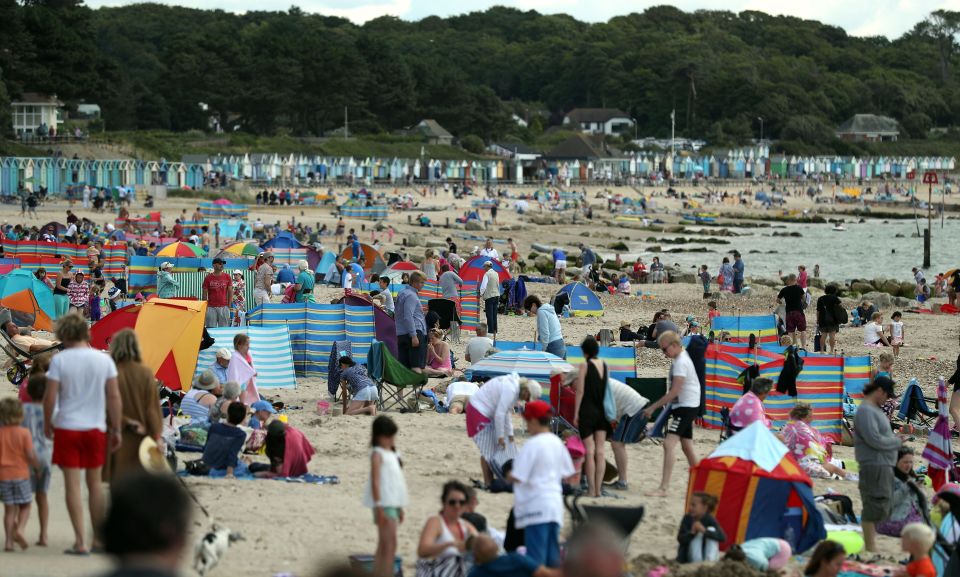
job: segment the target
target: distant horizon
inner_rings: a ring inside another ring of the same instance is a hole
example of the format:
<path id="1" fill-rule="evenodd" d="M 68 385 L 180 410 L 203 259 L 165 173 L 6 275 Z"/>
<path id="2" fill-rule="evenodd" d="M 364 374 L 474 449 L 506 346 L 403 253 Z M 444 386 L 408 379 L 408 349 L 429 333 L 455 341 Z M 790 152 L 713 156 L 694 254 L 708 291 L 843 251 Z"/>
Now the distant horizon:
<path id="1" fill-rule="evenodd" d="M 395 16 L 407 21 L 417 21 L 430 16 L 448 17 L 487 9 L 498 5 L 524 10 L 535 10 L 544 14 L 567 14 L 581 21 L 594 23 L 661 5 L 670 5 L 686 12 L 701 10 L 736 12 L 752 10 L 776 16 L 788 16 L 817 21 L 844 29 L 848 35 L 862 37 L 883 36 L 891 40 L 899 38 L 934 11 L 940 9 L 960 10 L 960 0 L 852 0 L 840 3 L 830 0 L 809 0 L 805 2 L 771 6 L 772 2 L 761 0 L 708 0 L 638 1 L 630 3 L 619 0 L 594 0 L 587 2 L 580 0 L 462 0 L 454 4 L 443 0 L 148 0 L 154 3 L 208 10 L 220 9 L 237 13 L 252 11 L 287 11 L 294 5 L 306 12 L 346 18 L 359 25 L 382 16 Z M 90 8 L 115 7 L 148 2 L 142 0 L 84 0 Z"/>

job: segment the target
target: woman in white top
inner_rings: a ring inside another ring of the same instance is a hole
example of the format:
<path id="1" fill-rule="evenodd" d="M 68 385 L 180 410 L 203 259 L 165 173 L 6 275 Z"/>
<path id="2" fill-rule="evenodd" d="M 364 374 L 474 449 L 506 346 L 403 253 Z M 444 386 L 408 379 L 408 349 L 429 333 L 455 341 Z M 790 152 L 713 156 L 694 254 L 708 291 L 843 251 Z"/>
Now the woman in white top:
<path id="1" fill-rule="evenodd" d="M 379 577 L 393 575 L 393 566 L 397 548 L 397 526 L 404 521 L 404 508 L 408 503 L 407 489 L 402 469 L 402 464 L 394 443 L 398 427 L 390 417 L 382 415 L 376 418 L 372 425 L 371 473 L 368 479 L 363 498 L 363 505 L 374 510 L 374 520 L 378 528 L 378 543 L 374 559 L 373 574 Z"/>
<path id="2" fill-rule="evenodd" d="M 511 415 L 518 401 L 526 401 L 538 399 L 542 393 L 541 384 L 525 378 L 521 387 L 521 380 L 516 373 L 492 378 L 481 386 L 478 392 L 472 395 L 466 410 L 466 424 L 468 436 L 473 439 L 481 454 L 481 465 L 485 485 L 489 485 L 493 479 L 493 473 L 489 464 L 496 455 L 509 460 L 516 456 L 516 447 L 514 443 L 513 426 Z"/>
<path id="3" fill-rule="evenodd" d="M 443 575 L 465 575 L 467 571 L 463 554 L 466 549 L 466 542 L 469 537 L 478 535 L 476 529 L 468 522 L 460 518 L 467 503 L 467 488 L 458 481 L 450 481 L 443 485 L 442 496 L 442 508 L 439 514 L 428 519 L 423 528 L 417 550 L 417 576 L 429 575 L 439 577 Z"/>
<path id="4" fill-rule="evenodd" d="M 871 316 L 871 321 L 864 326 L 864 344 L 874 346 L 890 346 L 890 343 L 884 333 L 882 322 L 882 313 L 876 312 Z"/>

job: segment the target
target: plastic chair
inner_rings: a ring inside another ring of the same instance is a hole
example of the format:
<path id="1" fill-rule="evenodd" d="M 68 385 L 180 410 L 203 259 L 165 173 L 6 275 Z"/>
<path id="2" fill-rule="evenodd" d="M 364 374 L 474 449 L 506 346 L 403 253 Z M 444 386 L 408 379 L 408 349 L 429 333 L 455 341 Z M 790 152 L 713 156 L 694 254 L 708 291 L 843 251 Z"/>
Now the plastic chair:
<path id="1" fill-rule="evenodd" d="M 369 376 L 377 382 L 379 396 L 378 405 L 381 410 L 387 410 L 405 403 L 408 390 L 412 391 L 416 406 L 413 410 L 419 412 L 419 398 L 427 381 L 426 374 L 414 372 L 403 365 L 391 354 L 386 346 L 381 341 L 374 341 L 369 349 L 367 365 Z"/>

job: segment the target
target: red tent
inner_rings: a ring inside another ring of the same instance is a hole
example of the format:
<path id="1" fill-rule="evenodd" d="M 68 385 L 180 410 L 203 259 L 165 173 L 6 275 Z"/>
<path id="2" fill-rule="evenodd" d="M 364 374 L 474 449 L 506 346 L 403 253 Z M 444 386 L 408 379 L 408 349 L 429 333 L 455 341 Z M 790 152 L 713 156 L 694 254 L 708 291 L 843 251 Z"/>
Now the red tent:
<path id="1" fill-rule="evenodd" d="M 90 331 L 91 337 L 91 346 L 96 349 L 105 351 L 109 349 L 109 345 L 113 335 L 122 329 L 127 328 L 134 329 L 139 314 L 143 307 L 138 304 L 131 304 L 116 310 L 104 316 L 100 320 L 93 324 Z"/>
<path id="2" fill-rule="evenodd" d="M 511 278 L 510 274 L 504 266 L 498 261 L 489 257 L 483 256 L 474 256 L 464 262 L 459 271 L 459 276 L 465 281 L 475 281 L 479 282 L 485 273 L 484 263 L 490 260 L 493 264 L 493 268 L 498 274 L 501 283 Z"/>

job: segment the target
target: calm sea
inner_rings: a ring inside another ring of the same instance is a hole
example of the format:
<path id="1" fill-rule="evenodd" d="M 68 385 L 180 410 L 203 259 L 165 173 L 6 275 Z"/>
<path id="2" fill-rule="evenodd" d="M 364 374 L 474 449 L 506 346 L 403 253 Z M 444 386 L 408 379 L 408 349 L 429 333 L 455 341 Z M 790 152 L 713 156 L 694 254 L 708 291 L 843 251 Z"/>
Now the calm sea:
<path id="1" fill-rule="evenodd" d="M 862 223 L 848 221 L 843 232 L 832 230 L 833 224 L 778 224 L 773 228 L 741 228 L 734 226 L 724 227 L 742 236 L 720 237 L 730 241 L 730 245 L 718 245 L 693 242 L 680 245 L 661 244 L 661 249 L 682 248 L 704 248 L 714 252 L 698 253 L 653 253 L 647 249 L 656 243 L 642 242 L 629 244 L 630 252 L 621 255 L 623 259 L 632 261 L 641 255 L 648 264 L 653 256 L 660 256 L 662 262 L 669 265 L 676 263 L 689 270 L 705 263 L 713 276 L 717 273 L 723 257 L 735 249 L 740 251 L 746 266 L 746 276 L 762 276 L 775 277 L 781 270 L 785 275 L 803 263 L 812 277 L 814 264 L 819 264 L 821 277 L 833 280 L 880 277 L 912 280 L 911 268 L 922 265 L 923 239 L 910 237 L 918 231 L 914 220 L 867 220 Z M 947 219 L 941 229 L 941 220 L 933 220 L 931 268 L 926 271 L 929 279 L 941 272 L 960 266 L 960 222 Z M 663 239 L 681 237 L 689 239 L 714 238 L 690 234 L 650 234 Z M 772 236 L 776 233 L 800 232 L 801 238 Z M 599 250 L 604 258 L 613 258 L 614 252 Z M 920 219 L 921 235 L 927 221 Z"/>

